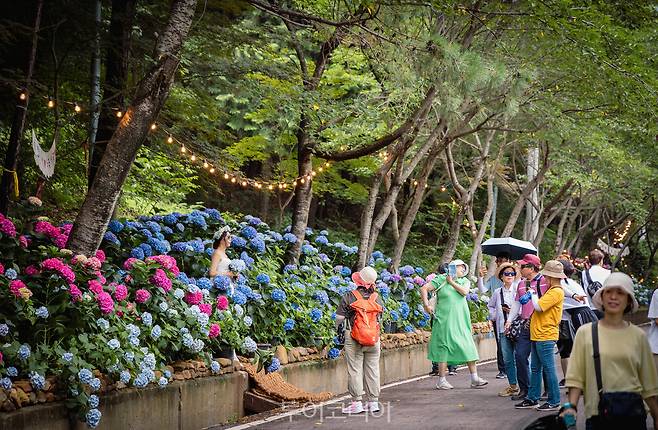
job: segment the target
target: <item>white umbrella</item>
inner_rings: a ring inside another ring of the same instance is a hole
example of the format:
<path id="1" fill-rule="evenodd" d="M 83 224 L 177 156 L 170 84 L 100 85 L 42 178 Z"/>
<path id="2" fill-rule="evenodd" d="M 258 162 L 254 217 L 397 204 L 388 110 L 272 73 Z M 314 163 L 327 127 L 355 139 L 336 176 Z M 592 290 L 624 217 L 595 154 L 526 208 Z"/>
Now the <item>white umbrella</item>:
<path id="1" fill-rule="evenodd" d="M 510 255 L 511 260 L 517 260 L 522 259 L 525 254 L 533 254 L 537 255 L 538 251 L 532 243 L 520 240 L 510 237 L 504 237 L 500 238 L 490 238 L 481 245 L 483 254 L 488 255 L 495 256 L 501 253 L 506 253 Z"/>

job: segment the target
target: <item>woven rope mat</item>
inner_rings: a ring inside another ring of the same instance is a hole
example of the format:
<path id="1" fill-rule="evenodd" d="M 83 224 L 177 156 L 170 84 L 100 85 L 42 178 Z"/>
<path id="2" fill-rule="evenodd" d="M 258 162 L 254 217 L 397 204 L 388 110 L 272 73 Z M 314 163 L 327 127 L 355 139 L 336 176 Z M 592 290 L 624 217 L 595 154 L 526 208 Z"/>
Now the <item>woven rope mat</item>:
<path id="1" fill-rule="evenodd" d="M 333 397 L 332 392 L 323 392 L 315 394 L 306 391 L 286 382 L 282 377 L 279 372 L 275 372 L 267 374 L 263 371 L 257 374 L 255 365 L 248 363 L 243 363 L 244 369 L 254 381 L 256 384 L 256 391 L 283 402 L 301 402 L 299 403 L 313 402 L 313 403 L 326 401 Z"/>

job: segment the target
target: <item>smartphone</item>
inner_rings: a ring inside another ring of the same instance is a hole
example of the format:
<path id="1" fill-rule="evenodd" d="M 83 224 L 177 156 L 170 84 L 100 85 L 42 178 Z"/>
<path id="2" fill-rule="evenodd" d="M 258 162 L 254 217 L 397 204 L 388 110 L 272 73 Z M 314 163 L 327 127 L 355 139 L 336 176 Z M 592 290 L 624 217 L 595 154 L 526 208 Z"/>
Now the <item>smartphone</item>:
<path id="1" fill-rule="evenodd" d="M 453 278 L 456 278 L 457 276 L 457 266 L 455 265 L 450 264 L 448 267 L 448 275 Z"/>

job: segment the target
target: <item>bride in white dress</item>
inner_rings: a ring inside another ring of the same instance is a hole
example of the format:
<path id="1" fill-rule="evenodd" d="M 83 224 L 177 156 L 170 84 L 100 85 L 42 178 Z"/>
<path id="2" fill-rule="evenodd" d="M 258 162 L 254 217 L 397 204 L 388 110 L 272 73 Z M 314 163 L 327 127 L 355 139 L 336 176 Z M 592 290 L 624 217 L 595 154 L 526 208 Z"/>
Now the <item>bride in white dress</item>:
<path id="1" fill-rule="evenodd" d="M 230 295 L 232 296 L 234 292 L 234 281 L 237 276 L 237 274 L 231 271 L 229 267 L 231 261 L 226 254 L 226 250 L 231 244 L 231 232 L 230 227 L 224 226 L 213 235 L 213 246 L 214 250 L 212 255 L 211 264 L 209 275 L 213 278 L 219 275 L 224 275 L 231 278 Z"/>

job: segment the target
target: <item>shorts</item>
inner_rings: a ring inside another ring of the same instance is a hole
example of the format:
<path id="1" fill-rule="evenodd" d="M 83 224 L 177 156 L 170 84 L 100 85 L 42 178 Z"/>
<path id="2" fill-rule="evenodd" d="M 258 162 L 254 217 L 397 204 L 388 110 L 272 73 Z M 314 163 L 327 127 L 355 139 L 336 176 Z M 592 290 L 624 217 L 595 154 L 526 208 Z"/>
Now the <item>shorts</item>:
<path id="1" fill-rule="evenodd" d="M 560 322 L 559 329 L 559 338 L 557 342 L 558 349 L 561 359 L 569 358 L 573 347 L 573 331 L 570 322 L 564 320 Z"/>

